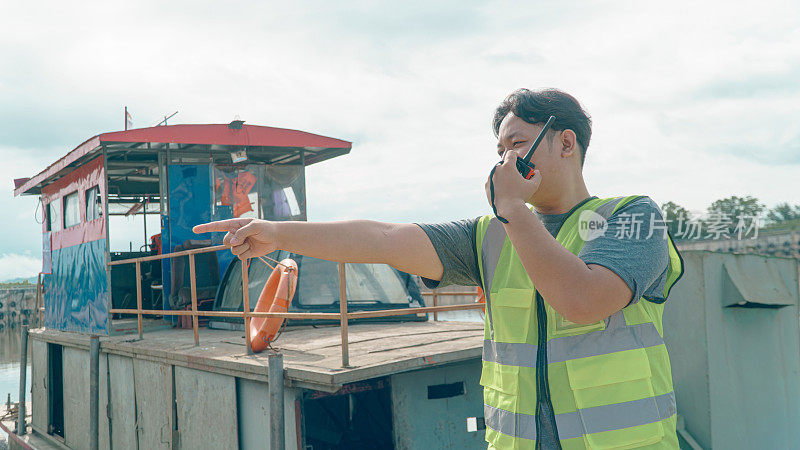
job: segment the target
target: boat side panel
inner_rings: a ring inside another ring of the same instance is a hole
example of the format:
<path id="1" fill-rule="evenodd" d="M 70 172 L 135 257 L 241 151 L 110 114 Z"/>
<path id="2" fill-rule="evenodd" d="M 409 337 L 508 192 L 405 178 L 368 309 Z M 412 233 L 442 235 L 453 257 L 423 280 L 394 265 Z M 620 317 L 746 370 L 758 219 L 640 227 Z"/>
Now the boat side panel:
<path id="1" fill-rule="evenodd" d="M 90 448 L 89 431 L 89 352 L 72 347 L 64 346 L 62 351 L 63 371 L 64 419 L 64 436 L 66 445 L 72 449 L 80 450 Z"/>
<path id="2" fill-rule="evenodd" d="M 395 444 L 396 448 L 422 450 L 436 448 L 486 449 L 483 431 L 467 432 L 465 420 L 469 417 L 483 417 L 483 392 L 479 383 L 481 368 L 481 361 L 473 361 L 430 369 L 397 374 L 391 376 L 392 413 Z M 437 398 L 429 399 L 429 387 L 434 385 L 434 391 L 442 385 L 451 385 L 455 383 L 463 383 L 463 394 L 450 393 L 446 398 Z"/>
<path id="3" fill-rule="evenodd" d="M 66 331 L 100 334 L 108 334 L 108 282 L 105 263 L 106 239 L 90 242 L 52 251 L 52 273 L 45 276 L 45 294 L 44 298 L 45 314 L 45 325 L 49 328 Z"/>
<path id="4" fill-rule="evenodd" d="M 239 448 L 238 434 L 235 378 L 214 373 L 183 367 L 175 366 L 175 387 L 180 445 L 181 448 Z"/>
<path id="5" fill-rule="evenodd" d="M 35 339 L 31 339 L 32 363 L 32 373 L 31 377 L 32 399 L 32 422 L 33 426 L 40 430 L 47 430 L 48 424 L 48 397 L 46 376 L 48 372 L 47 367 L 47 342 Z"/>
<path id="6" fill-rule="evenodd" d="M 267 383 L 239 378 L 237 378 L 237 404 L 241 449 L 259 449 L 268 450 L 270 441 L 269 414 L 269 391 Z M 296 450 L 298 446 L 297 440 L 296 401 L 301 397 L 301 390 L 285 387 L 284 395 L 285 449 L 290 450 Z"/>
<path id="7" fill-rule="evenodd" d="M 101 193 L 105 193 L 105 173 L 101 156 L 42 189 L 42 205 L 47 210 L 50 203 L 63 206 L 65 196 L 75 193 L 78 201 L 77 205 L 80 218 L 76 224 L 64 229 L 60 226 L 52 231 L 46 231 L 49 218 L 43 222 L 43 230 L 45 261 L 50 261 L 50 267 L 45 267 L 44 290 L 45 323 L 48 328 L 66 331 L 100 334 L 108 334 L 108 307 L 109 293 L 106 261 L 107 247 L 105 221 L 103 217 L 87 217 L 86 192 L 94 187 L 98 187 Z M 53 220 L 62 221 L 63 217 L 53 217 Z"/>
<path id="8" fill-rule="evenodd" d="M 136 421 L 139 425 L 138 433 L 139 449 L 169 449 L 172 438 L 172 366 L 140 359 L 134 359 L 133 364 L 133 375 L 135 388 L 136 410 Z"/>
<path id="9" fill-rule="evenodd" d="M 112 437 L 113 449 L 118 450 L 136 449 L 135 412 L 133 375 L 133 364 L 131 358 L 101 352 L 99 360 L 99 448 L 109 448 L 109 431 Z M 110 409 L 107 405 L 109 393 L 111 398 Z M 111 412 L 110 426 L 107 412 Z"/>

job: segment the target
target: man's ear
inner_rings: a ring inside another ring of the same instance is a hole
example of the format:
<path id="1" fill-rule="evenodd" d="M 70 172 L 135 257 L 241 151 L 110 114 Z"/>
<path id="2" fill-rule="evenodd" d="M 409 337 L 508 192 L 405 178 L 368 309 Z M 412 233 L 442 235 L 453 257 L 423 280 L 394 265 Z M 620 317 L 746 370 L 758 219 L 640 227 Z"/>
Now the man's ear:
<path id="1" fill-rule="evenodd" d="M 577 152 L 577 148 L 576 135 L 571 129 L 567 129 L 562 131 L 559 137 L 558 136 L 559 142 L 557 143 L 561 148 L 561 156 L 565 158 L 571 156 Z"/>

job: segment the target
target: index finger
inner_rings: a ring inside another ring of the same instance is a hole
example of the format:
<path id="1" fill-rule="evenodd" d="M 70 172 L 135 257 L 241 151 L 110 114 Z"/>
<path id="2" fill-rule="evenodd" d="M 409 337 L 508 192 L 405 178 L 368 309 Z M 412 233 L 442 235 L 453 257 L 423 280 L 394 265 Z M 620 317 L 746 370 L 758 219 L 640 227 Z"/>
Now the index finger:
<path id="1" fill-rule="evenodd" d="M 253 219 L 248 219 L 230 219 L 205 223 L 194 226 L 192 230 L 195 234 L 199 234 L 211 232 L 234 232 L 236 231 L 251 221 Z"/>
<path id="2" fill-rule="evenodd" d="M 518 156 L 517 152 L 511 151 L 505 151 L 503 155 L 502 162 L 512 161 L 516 161 L 516 159 Z"/>

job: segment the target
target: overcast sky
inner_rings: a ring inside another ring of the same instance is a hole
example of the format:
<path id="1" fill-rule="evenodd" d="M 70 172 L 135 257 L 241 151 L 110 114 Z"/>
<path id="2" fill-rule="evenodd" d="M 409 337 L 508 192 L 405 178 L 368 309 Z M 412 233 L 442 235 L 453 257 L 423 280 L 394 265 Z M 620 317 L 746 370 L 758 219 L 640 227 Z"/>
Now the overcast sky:
<path id="1" fill-rule="evenodd" d="M 489 210 L 482 187 L 496 156 L 490 121 L 495 106 L 515 88 L 558 87 L 578 97 L 593 117 L 594 127 L 584 172 L 593 195 L 648 194 L 659 204 L 671 200 L 699 212 L 715 199 L 735 195 L 754 195 L 770 206 L 782 201 L 800 204 L 800 21 L 800 2 L 764 1 L 739 5 L 734 2 L 477 2 L 473 1 L 337 2 L 196 1 L 3 2 L 0 32 L 0 172 L 7 190 L 0 200 L 7 221 L 0 242 L 0 279 L 35 275 L 41 267 L 41 232 L 34 216 L 36 197 L 13 198 L 13 178 L 31 176 L 94 134 L 122 129 L 123 106 L 128 106 L 136 127 L 152 126 L 177 109 L 174 123 L 227 123 L 237 115 L 248 123 L 297 129 L 353 141 L 352 154 L 308 168 L 309 220 L 364 218 L 391 221 L 437 221 L 480 216 Z"/>

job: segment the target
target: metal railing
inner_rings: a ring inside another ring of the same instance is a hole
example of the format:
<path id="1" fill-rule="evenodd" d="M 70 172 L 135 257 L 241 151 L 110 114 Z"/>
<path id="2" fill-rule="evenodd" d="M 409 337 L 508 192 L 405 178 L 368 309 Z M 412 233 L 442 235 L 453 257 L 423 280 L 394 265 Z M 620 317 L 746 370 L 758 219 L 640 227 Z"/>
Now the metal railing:
<path id="1" fill-rule="evenodd" d="M 422 295 L 431 295 L 433 299 L 433 306 L 370 311 L 348 312 L 347 301 L 340 301 L 340 313 L 256 312 L 250 310 L 249 275 L 243 263 L 242 278 L 243 308 L 242 312 L 234 311 L 198 311 L 197 306 L 197 285 L 195 271 L 195 255 L 202 253 L 213 252 L 229 249 L 222 245 L 108 262 L 109 266 L 135 263 L 137 309 L 110 308 L 109 313 L 136 314 L 139 338 L 143 339 L 143 315 L 178 316 L 191 316 L 195 345 L 199 345 L 199 316 L 216 317 L 242 318 L 244 323 L 246 354 L 252 354 L 251 344 L 250 323 L 251 318 L 278 318 L 298 320 L 340 320 L 342 367 L 349 367 L 349 352 L 348 323 L 349 319 L 373 318 L 426 313 L 433 313 L 436 321 L 439 312 L 482 309 L 485 305 L 481 303 L 462 304 L 438 306 L 438 298 L 442 296 L 471 294 L 463 292 L 441 292 L 433 291 Z M 191 310 L 142 310 L 141 262 L 168 259 L 184 256 L 189 257 L 189 269 L 191 304 Z M 345 262 L 338 262 L 339 299 L 347 299 Z"/>

